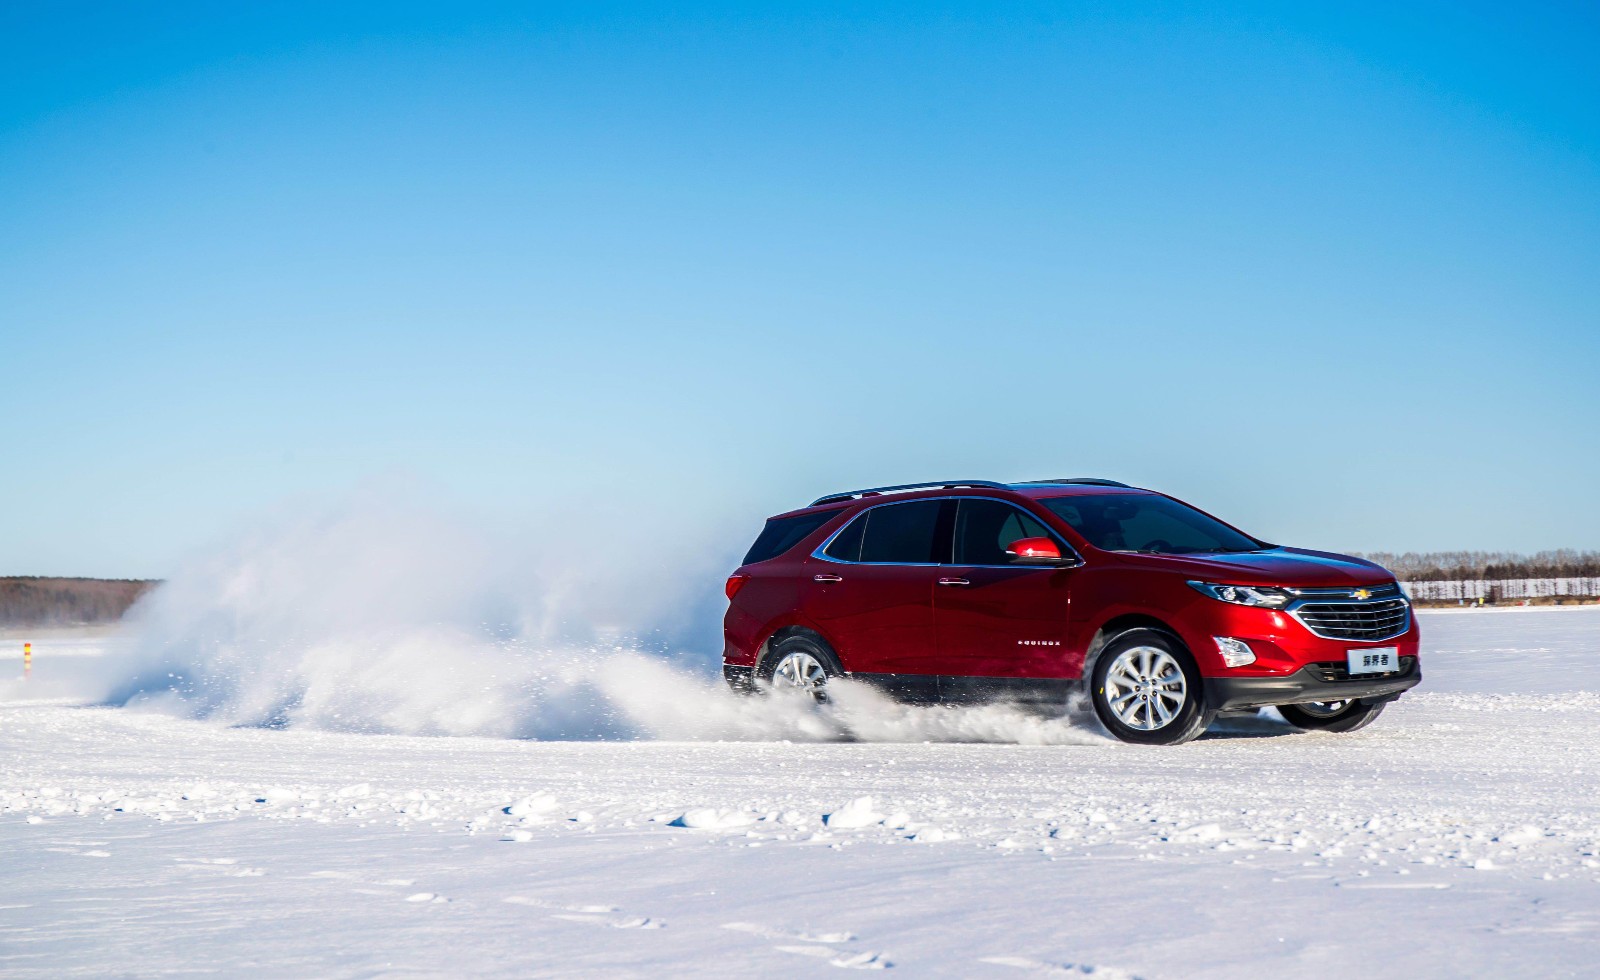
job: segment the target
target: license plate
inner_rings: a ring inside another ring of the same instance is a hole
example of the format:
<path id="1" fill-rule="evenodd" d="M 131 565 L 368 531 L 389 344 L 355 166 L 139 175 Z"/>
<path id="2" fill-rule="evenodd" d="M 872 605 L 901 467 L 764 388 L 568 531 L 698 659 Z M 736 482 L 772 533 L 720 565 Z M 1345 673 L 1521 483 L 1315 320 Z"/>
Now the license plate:
<path id="1" fill-rule="evenodd" d="M 1397 647 L 1379 647 L 1347 650 L 1348 664 L 1348 673 L 1352 675 L 1391 672 L 1399 670 Z"/>

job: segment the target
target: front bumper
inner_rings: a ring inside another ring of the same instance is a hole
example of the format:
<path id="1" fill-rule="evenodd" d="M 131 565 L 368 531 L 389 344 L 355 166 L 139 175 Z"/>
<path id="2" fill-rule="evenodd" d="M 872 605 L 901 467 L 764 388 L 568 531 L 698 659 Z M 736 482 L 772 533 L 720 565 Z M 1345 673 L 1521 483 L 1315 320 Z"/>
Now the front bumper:
<path id="1" fill-rule="evenodd" d="M 1350 651 L 1378 647 L 1395 647 L 1401 659 L 1418 657 L 1421 638 L 1413 615 L 1404 634 L 1382 639 L 1360 640 L 1333 639 L 1316 635 L 1284 611 L 1237 606 L 1206 599 L 1196 594 L 1197 604 L 1183 610 L 1184 615 L 1175 618 L 1174 625 L 1198 663 L 1202 675 L 1242 679 L 1283 681 L 1305 667 L 1321 663 L 1344 662 Z M 1246 667 L 1228 667 L 1218 651 L 1214 637 L 1231 637 L 1247 642 L 1257 659 Z"/>
<path id="2" fill-rule="evenodd" d="M 1374 702 L 1392 700 L 1421 682 L 1421 666 L 1415 658 L 1404 658 L 1402 670 L 1391 674 L 1359 679 L 1324 679 L 1328 671 L 1320 665 L 1312 664 L 1286 676 L 1266 677 L 1211 677 L 1204 680 L 1206 704 L 1209 710 L 1221 711 L 1289 704 L 1351 700 Z"/>

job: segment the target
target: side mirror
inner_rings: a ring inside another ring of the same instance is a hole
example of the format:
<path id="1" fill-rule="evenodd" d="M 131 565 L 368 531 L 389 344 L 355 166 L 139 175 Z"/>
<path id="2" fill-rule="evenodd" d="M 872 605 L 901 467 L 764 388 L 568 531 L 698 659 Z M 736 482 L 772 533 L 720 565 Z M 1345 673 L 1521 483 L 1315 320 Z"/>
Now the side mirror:
<path id="1" fill-rule="evenodd" d="M 1007 546 L 1005 551 L 1012 556 L 1013 564 L 1061 565 L 1077 564 L 1075 561 L 1064 559 L 1058 545 L 1051 538 L 1042 536 L 1018 539 Z"/>

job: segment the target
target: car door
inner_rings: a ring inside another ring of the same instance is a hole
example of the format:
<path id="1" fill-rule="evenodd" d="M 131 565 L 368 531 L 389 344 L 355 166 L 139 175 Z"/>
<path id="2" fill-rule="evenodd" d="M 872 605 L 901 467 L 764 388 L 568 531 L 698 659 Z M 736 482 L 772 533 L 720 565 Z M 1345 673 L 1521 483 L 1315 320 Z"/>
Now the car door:
<path id="1" fill-rule="evenodd" d="M 812 578 L 804 608 L 836 650 L 845 669 L 854 674 L 899 675 L 937 675 L 932 603 L 935 584 L 941 570 L 934 557 L 945 502 L 935 498 L 882 504 L 863 512 L 831 539 L 807 566 Z"/>
<path id="2" fill-rule="evenodd" d="M 936 640 L 940 659 L 948 674 L 987 678 L 1066 678 L 1064 656 L 1073 569 L 1013 564 L 1005 546 L 1020 538 L 1045 536 L 1055 540 L 1065 556 L 1073 554 L 1071 547 L 1026 510 L 996 498 L 960 498 L 954 521 L 952 563 L 942 570 L 934 596 Z"/>

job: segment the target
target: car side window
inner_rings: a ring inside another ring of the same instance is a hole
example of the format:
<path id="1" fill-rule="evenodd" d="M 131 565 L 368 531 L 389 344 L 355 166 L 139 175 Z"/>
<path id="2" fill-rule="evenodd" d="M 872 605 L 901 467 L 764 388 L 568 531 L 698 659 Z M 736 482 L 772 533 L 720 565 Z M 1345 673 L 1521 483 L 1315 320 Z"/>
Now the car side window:
<path id="1" fill-rule="evenodd" d="M 741 564 L 751 564 L 771 559 L 785 553 L 807 536 L 837 515 L 839 510 L 835 510 L 787 518 L 777 518 L 768 520 L 763 530 L 745 556 Z"/>
<path id="2" fill-rule="evenodd" d="M 935 562 L 933 555 L 942 501 L 935 499 L 879 506 L 867 511 L 859 561 L 871 563 L 926 564 Z"/>
<path id="3" fill-rule="evenodd" d="M 867 519 L 863 513 L 854 519 L 832 539 L 823 551 L 824 556 L 840 561 L 855 562 L 860 561 L 863 534 Z"/>
<path id="4" fill-rule="evenodd" d="M 955 565 L 1009 565 L 1013 557 L 1006 552 L 1006 546 L 1019 539 L 1030 537 L 1056 537 L 1040 522 L 1020 509 L 1000 501 L 983 499 L 961 499 L 957 510 L 955 532 Z"/>

